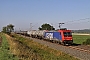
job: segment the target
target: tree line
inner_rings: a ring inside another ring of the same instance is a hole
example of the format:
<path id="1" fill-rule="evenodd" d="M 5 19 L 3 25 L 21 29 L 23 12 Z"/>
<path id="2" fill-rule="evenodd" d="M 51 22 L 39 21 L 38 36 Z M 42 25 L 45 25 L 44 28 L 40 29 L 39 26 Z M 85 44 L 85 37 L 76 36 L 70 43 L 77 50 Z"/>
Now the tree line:
<path id="1" fill-rule="evenodd" d="M 12 24 L 8 24 L 8 25 L 3 27 L 2 30 L 2 32 L 10 34 L 12 32 L 14 32 L 14 27 L 16 27 Z M 38 28 L 38 30 L 55 30 L 55 28 L 49 24 L 45 23 L 46 24 L 42 24 L 41 27 Z"/>
<path id="2" fill-rule="evenodd" d="M 5 33 L 9 34 L 14 31 L 14 25 L 10 24 L 2 28 L 2 32 Z"/>

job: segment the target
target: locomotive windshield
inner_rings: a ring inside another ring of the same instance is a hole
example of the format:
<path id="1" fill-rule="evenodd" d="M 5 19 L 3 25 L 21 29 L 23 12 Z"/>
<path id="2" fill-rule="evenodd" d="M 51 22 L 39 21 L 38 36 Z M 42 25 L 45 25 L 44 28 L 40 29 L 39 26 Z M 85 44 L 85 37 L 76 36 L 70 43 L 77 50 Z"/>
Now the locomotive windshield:
<path id="1" fill-rule="evenodd" d="M 72 35 L 72 33 L 70 32 L 63 32 L 64 36 L 67 37 L 71 37 Z"/>

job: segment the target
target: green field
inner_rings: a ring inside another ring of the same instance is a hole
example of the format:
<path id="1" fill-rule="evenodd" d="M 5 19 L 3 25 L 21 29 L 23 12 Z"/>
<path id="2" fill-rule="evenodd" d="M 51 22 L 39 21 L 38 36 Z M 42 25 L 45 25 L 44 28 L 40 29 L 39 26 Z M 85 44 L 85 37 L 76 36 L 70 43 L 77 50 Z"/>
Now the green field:
<path id="1" fill-rule="evenodd" d="M 73 42 L 77 44 L 81 44 L 87 40 L 88 39 L 90 39 L 90 35 L 73 35 Z"/>

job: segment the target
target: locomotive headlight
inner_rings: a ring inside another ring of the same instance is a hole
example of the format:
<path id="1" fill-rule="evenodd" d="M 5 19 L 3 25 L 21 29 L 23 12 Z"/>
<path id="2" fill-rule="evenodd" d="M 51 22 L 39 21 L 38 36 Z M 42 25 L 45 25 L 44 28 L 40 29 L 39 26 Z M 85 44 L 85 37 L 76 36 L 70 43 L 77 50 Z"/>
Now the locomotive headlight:
<path id="1" fill-rule="evenodd" d="M 70 40 L 72 40 L 71 38 Z"/>

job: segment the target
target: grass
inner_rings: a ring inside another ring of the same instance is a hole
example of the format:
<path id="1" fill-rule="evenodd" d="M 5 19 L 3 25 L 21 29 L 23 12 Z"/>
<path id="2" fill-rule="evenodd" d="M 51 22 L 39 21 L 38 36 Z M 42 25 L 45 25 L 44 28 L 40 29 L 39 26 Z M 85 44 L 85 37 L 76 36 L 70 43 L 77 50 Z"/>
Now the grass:
<path id="1" fill-rule="evenodd" d="M 73 42 L 79 44 L 83 44 L 83 42 L 84 42 L 88 39 L 90 39 L 90 35 L 73 35 Z"/>
<path id="2" fill-rule="evenodd" d="M 9 49 L 9 45 L 6 38 L 4 34 L 0 33 L 0 36 L 2 36 L 2 45 L 0 47 L 0 60 L 18 60 L 18 58 L 14 56 L 13 57 L 13 53 L 12 55 Z"/>
<path id="3" fill-rule="evenodd" d="M 30 48 L 29 52 L 28 52 L 27 48 L 25 49 L 24 54 L 27 54 L 30 55 L 30 51 L 32 53 L 32 57 L 30 58 L 32 60 L 32 59 L 37 58 L 37 60 L 78 60 L 77 58 L 72 57 L 73 56 L 68 55 L 60 51 L 54 50 L 54 49 L 49 48 L 48 46 L 42 45 L 38 43 L 33 41 L 33 40 L 30 40 L 25 38 L 17 35 L 13 35 L 13 38 L 14 38 L 19 41 L 18 42 L 22 43 L 22 47 L 20 47 L 22 49 L 21 52 L 23 52 L 23 46 L 28 46 L 28 48 Z M 17 44 L 19 46 L 19 44 Z M 20 53 L 19 51 L 18 53 Z M 38 59 L 37 57 L 39 57 Z M 24 58 L 25 60 L 26 58 Z M 29 58 L 29 56 L 28 57 Z M 19 40 L 18 39 L 19 39 Z M 25 48 L 25 47 L 24 47 Z M 18 49 L 19 49 L 19 48 Z M 25 57 L 25 56 L 24 56 Z M 23 57 L 22 58 L 23 58 Z"/>

